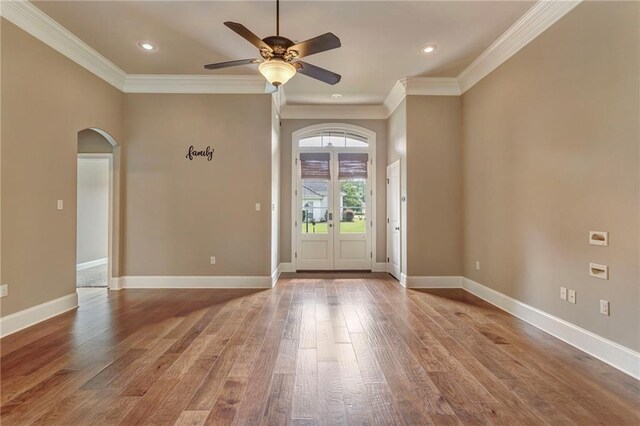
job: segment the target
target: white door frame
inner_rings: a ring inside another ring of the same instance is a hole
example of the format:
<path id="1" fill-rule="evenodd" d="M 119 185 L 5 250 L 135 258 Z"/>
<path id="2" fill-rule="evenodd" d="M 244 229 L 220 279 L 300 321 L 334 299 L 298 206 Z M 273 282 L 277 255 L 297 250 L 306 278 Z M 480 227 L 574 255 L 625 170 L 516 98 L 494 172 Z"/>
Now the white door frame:
<path id="1" fill-rule="evenodd" d="M 113 153 L 78 153 L 77 156 L 78 160 L 83 159 L 107 159 L 109 164 L 108 168 L 109 170 L 109 178 L 108 189 L 109 193 L 108 198 L 108 243 L 107 266 L 107 289 L 110 290 L 112 282 L 113 254 L 113 220 L 114 216 L 113 189 Z M 76 182 L 76 198 L 77 196 L 77 188 L 78 186 Z M 76 233 L 77 231 L 77 219 L 76 221 Z M 76 245 L 77 243 L 77 235 L 76 237 Z"/>
<path id="2" fill-rule="evenodd" d="M 297 271 L 297 261 L 296 254 L 298 250 L 297 231 L 296 226 L 298 203 L 297 205 L 298 181 L 296 160 L 302 151 L 321 152 L 325 150 L 333 152 L 367 152 L 369 157 L 369 192 L 368 196 L 369 202 L 372 207 L 369 217 L 371 258 L 370 267 L 373 272 L 376 262 L 376 250 L 377 246 L 376 227 L 377 222 L 376 165 L 376 133 L 369 129 L 355 125 L 343 123 L 323 123 L 302 128 L 293 132 L 292 137 L 291 180 L 291 262 L 293 271 Z M 357 149 L 349 148 L 299 148 L 299 141 L 310 134 L 316 133 L 320 131 L 344 131 L 361 135 L 367 138 L 368 148 L 361 148 Z"/>
<path id="3" fill-rule="evenodd" d="M 389 199 L 390 201 L 389 187 L 387 186 L 387 201 L 386 205 L 387 211 L 386 229 L 387 251 L 387 257 L 386 268 L 387 272 L 391 274 L 399 280 L 402 273 L 402 232 L 401 230 L 403 225 L 402 221 L 401 206 L 401 187 L 400 178 L 401 180 L 400 160 L 397 160 L 387 166 L 386 171 L 387 185 L 390 185 L 389 176 L 392 169 L 397 168 L 398 172 L 398 197 L 397 201 L 398 213 L 398 219 L 400 230 L 398 230 L 399 234 L 398 261 L 398 270 L 394 272 L 390 262 L 390 255 L 393 242 L 392 233 L 393 235 L 392 225 L 389 220 L 390 216 L 389 211 Z"/>

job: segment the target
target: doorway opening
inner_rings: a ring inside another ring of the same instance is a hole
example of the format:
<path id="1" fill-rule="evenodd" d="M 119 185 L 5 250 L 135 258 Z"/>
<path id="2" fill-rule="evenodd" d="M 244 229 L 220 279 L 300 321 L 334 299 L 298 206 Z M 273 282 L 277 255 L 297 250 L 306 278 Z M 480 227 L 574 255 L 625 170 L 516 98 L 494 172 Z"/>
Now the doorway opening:
<path id="1" fill-rule="evenodd" d="M 373 155 L 375 151 L 375 133 L 361 127 L 341 124 L 324 124 L 303 129 L 293 133 L 292 196 L 292 261 L 295 271 L 360 270 L 372 271 L 375 258 L 375 161 Z"/>
<path id="2" fill-rule="evenodd" d="M 78 133 L 77 186 L 76 276 L 76 288 L 108 289 L 111 277 L 111 245 L 113 193 L 113 151 L 114 145 L 101 133 L 93 129 L 86 129 Z"/>

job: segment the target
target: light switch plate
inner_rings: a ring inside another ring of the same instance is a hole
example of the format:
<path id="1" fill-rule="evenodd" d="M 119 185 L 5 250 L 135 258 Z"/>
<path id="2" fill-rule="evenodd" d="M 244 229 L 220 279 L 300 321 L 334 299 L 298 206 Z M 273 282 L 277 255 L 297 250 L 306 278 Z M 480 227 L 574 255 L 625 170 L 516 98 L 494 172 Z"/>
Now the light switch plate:
<path id="1" fill-rule="evenodd" d="M 63 200 L 57 200 L 57 210 L 63 210 Z"/>
<path id="2" fill-rule="evenodd" d="M 561 287 L 560 290 L 560 296 L 561 300 L 567 301 L 567 288 L 565 287 Z"/>
<path id="3" fill-rule="evenodd" d="M 256 203 L 255 205 L 255 209 L 256 211 L 260 211 L 261 210 L 261 206 L 260 203 Z"/>
<path id="4" fill-rule="evenodd" d="M 211 256 L 210 258 L 210 262 L 213 266 L 214 265 L 216 264 L 216 260 L 215 256 Z"/>
<path id="5" fill-rule="evenodd" d="M 480 269 L 480 261 L 476 261 L 475 264 L 475 269 L 479 271 Z"/>
<path id="6" fill-rule="evenodd" d="M 600 313 L 604 315 L 609 316 L 610 312 L 609 303 L 610 302 L 602 299 L 600 299 Z"/>
<path id="7" fill-rule="evenodd" d="M 568 292 L 568 301 L 573 304 L 576 304 L 576 291 L 572 289 L 569 289 Z"/>
<path id="8" fill-rule="evenodd" d="M 8 285 L 6 284 L 4 285 L 0 285 L 0 298 L 8 296 Z"/>

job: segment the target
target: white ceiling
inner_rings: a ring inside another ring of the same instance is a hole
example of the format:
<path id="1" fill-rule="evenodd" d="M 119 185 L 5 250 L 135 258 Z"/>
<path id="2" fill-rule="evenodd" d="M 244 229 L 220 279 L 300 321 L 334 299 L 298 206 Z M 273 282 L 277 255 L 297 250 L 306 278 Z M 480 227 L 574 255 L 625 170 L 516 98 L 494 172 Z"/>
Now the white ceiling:
<path id="1" fill-rule="evenodd" d="M 381 103 L 399 78 L 414 76 L 456 76 L 533 5 L 534 1 L 349 1 L 282 1 L 281 6 L 281 34 L 294 40 L 304 40 L 329 31 L 341 38 L 342 48 L 304 58 L 310 63 L 327 68 L 342 75 L 342 81 L 335 86 L 330 86 L 301 75 L 296 76 L 286 86 L 287 103 L 292 104 L 364 104 Z M 203 70 L 204 63 L 258 57 L 256 49 L 222 24 L 228 20 L 241 23 L 261 37 L 275 34 L 275 3 L 270 1 L 38 1 L 35 5 L 126 72 L 132 74 L 257 74 L 257 66 L 245 66 L 212 72 Z M 158 46 L 157 52 L 143 52 L 136 44 L 144 39 Z M 420 48 L 428 44 L 438 44 L 438 50 L 429 56 L 422 53 Z M 331 98 L 332 93 L 342 93 L 340 102 Z"/>

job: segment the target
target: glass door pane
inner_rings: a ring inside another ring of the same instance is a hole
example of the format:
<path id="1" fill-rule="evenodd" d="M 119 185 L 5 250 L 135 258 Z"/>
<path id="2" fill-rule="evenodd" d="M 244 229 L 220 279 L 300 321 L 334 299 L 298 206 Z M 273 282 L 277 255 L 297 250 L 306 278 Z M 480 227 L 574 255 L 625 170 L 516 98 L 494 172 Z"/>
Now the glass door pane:
<path id="1" fill-rule="evenodd" d="M 329 230 L 328 224 L 329 214 L 329 191 L 331 182 L 326 180 L 306 179 L 302 179 L 301 216 L 300 215 L 301 230 L 302 234 L 327 234 Z"/>
<path id="2" fill-rule="evenodd" d="M 366 231 L 366 179 L 348 179 L 340 181 L 340 206 L 339 210 L 340 216 L 340 225 L 339 229 L 341 234 L 364 234 Z"/>

